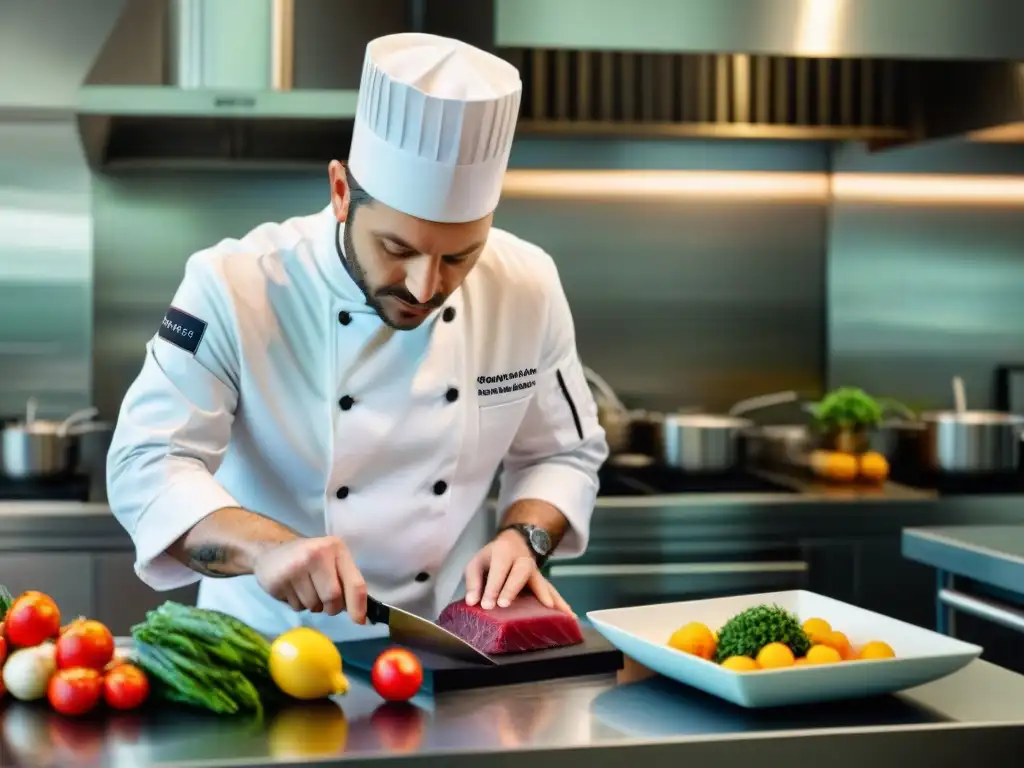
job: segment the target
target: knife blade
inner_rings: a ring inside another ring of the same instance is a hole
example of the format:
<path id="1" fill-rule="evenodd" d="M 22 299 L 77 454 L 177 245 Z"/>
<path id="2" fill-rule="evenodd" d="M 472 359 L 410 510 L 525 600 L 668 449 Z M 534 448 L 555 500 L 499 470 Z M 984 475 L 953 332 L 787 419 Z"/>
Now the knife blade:
<path id="1" fill-rule="evenodd" d="M 381 602 L 372 597 L 367 597 L 367 620 L 374 624 L 387 624 L 393 641 L 399 644 L 478 664 L 491 665 L 497 664 L 494 660 L 461 638 L 436 624 L 417 615 Z"/>

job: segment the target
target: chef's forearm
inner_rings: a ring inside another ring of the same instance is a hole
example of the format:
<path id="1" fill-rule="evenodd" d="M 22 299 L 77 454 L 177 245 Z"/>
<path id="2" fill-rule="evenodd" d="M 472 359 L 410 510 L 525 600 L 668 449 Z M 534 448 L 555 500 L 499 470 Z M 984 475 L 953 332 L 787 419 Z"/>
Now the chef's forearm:
<path id="1" fill-rule="evenodd" d="M 516 524 L 531 524 L 542 528 L 547 531 L 551 539 L 553 547 L 557 546 L 568 529 L 569 523 L 567 519 L 556 507 L 549 503 L 538 499 L 520 499 L 509 506 L 503 515 L 501 527 Z"/>
<path id="2" fill-rule="evenodd" d="M 168 548 L 168 554 L 191 569 L 205 576 L 220 578 L 252 574 L 256 558 L 266 549 L 294 539 L 299 535 L 287 527 L 268 518 L 241 508 L 222 508 L 205 517 Z"/>

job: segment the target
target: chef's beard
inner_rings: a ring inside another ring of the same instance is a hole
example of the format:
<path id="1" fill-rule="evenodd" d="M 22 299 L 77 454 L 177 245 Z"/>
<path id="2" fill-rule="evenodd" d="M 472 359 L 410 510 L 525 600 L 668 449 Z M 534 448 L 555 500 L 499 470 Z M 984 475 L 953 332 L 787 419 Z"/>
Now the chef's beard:
<path id="1" fill-rule="evenodd" d="M 443 305 L 447 298 L 444 294 L 437 293 L 427 302 L 421 304 L 410 292 L 400 285 L 391 286 L 375 289 L 370 287 L 360 263 L 351 233 L 354 221 L 355 207 L 350 204 L 350 209 L 342 238 L 342 251 L 338 254 L 350 277 L 363 293 L 367 303 L 384 323 L 395 330 L 411 330 L 420 324 L 413 326 L 392 322 L 383 306 L 381 299 L 386 296 L 394 296 L 414 307 L 426 307 L 433 310 Z M 342 225 L 338 223 L 339 230 Z M 336 234 L 336 244 L 338 239 Z"/>

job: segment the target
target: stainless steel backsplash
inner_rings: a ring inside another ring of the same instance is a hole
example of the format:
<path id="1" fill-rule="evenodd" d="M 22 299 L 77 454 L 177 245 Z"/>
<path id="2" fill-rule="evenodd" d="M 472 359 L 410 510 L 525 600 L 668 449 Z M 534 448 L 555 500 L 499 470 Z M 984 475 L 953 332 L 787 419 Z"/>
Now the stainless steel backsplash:
<path id="1" fill-rule="evenodd" d="M 630 402 L 653 407 L 696 405 L 722 409 L 745 396 L 783 388 L 819 389 L 824 371 L 824 252 L 827 198 L 790 201 L 737 196 L 667 201 L 644 195 L 609 195 L 597 200 L 591 192 L 584 196 L 565 195 L 553 199 L 509 194 L 499 208 L 495 223 L 548 249 L 557 262 L 574 313 L 581 356 Z M 329 200 L 326 174 L 264 175 L 206 172 L 152 172 L 98 177 L 94 180 L 95 282 L 94 394 L 102 413 L 111 417 L 140 365 L 145 341 L 154 333 L 182 275 L 185 260 L 193 252 L 225 237 L 238 236 L 261 222 L 318 210 Z M 827 157 L 821 146 L 743 143 L 537 140 L 518 144 L 512 167 L 777 171 L 824 175 Z"/>
<path id="2" fill-rule="evenodd" d="M 810 392 L 849 382 L 920 405 L 949 405 L 951 375 L 965 377 L 970 406 L 992 406 L 992 373 L 997 363 L 1024 361 L 1024 220 L 1021 201 L 1001 203 L 951 196 L 939 201 L 849 199 L 840 185 L 833 200 L 761 200 L 745 195 L 667 200 L 653 196 L 507 194 L 497 214 L 497 223 L 547 248 L 557 261 L 574 312 L 581 356 L 632 404 L 658 407 L 695 404 L 720 409 L 750 394 L 792 387 Z M 107 417 L 113 416 L 192 252 L 264 222 L 316 210 L 328 200 L 324 174 L 260 174 L 221 172 L 143 172 L 94 177 L 91 186 L 37 165 L 20 168 L 17 152 L 4 152 L 0 167 L 9 181 L 0 192 L 8 226 L 0 250 L 0 413 L 16 412 L 30 393 L 40 395 L 52 411 L 64 412 L 93 400 Z M 535 140 L 518 144 L 511 165 L 520 168 L 688 169 L 825 173 L 830 160 L 821 146 L 797 144 Z M 831 158 L 836 172 L 908 176 L 926 171 L 955 179 L 1016 175 L 1024 171 L 1024 148 L 953 143 L 873 156 L 848 146 Z M 68 139 L 55 124 L 50 129 L 55 148 Z M 17 131 L 7 126 L 5 147 L 16 147 Z M 94 252 L 89 258 L 89 201 Z"/>
<path id="3" fill-rule="evenodd" d="M 92 240 L 90 175 L 78 146 L 74 122 L 62 119 L 30 120 L 0 122 L 0 419 L 24 413 L 27 399 L 34 395 L 40 402 L 39 416 L 58 417 L 90 404 L 89 382 L 92 352 Z"/>
<path id="4" fill-rule="evenodd" d="M 951 377 L 959 374 L 965 381 L 968 408 L 994 407 L 994 369 L 1000 362 L 1024 363 L 1024 179 L 1024 146 L 950 142 L 873 155 L 848 146 L 834 156 L 836 187 L 830 219 L 828 262 L 829 384 L 857 384 L 879 394 L 897 397 L 916 407 L 953 407 Z M 858 174 L 876 189 L 867 196 L 842 183 L 843 174 Z M 1014 189 L 1000 188 L 998 180 L 1010 181 Z M 921 174 L 932 176 L 920 190 Z M 870 182 L 881 174 L 888 179 L 880 184 Z"/>

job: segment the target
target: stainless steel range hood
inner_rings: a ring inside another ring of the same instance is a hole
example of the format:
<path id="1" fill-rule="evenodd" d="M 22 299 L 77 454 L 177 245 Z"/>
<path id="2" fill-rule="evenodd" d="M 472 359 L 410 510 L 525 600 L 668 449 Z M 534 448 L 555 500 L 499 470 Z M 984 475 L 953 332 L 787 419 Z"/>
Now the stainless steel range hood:
<path id="1" fill-rule="evenodd" d="M 1024 60 L 1024 40 L 1019 31 L 1024 19 L 1024 5 L 1017 0 L 631 0 L 495 0 L 496 44 L 503 47 L 552 48 L 646 52 L 741 53 L 756 55 L 893 59 L 974 60 Z"/>
<path id="2" fill-rule="evenodd" d="M 497 51 L 521 67 L 525 86 L 519 133 L 612 134 L 866 141 L 879 147 L 998 128 L 1024 121 L 1024 35 L 1024 3 L 1019 0 L 631 0 L 429 0 L 433 20 L 472 18 L 485 33 L 469 40 Z M 128 0 L 79 93 L 78 121 L 87 156 L 95 169 L 168 166 L 284 167 L 318 165 L 347 154 L 365 43 L 378 35 L 423 27 L 425 0 L 375 0 L 371 7 L 361 0 Z"/>
<path id="3" fill-rule="evenodd" d="M 345 14 L 356 4 L 334 0 L 126 0 L 123 11 L 81 88 L 78 107 L 79 128 L 91 166 L 105 170 L 135 167 L 174 166 L 288 167 L 322 163 L 332 157 L 344 157 L 349 145 L 365 39 L 406 27 L 407 17 L 393 11 L 408 8 L 408 3 L 381 3 L 391 11 L 354 30 L 355 16 Z M 301 34 L 305 46 L 297 56 L 294 39 Z"/>
<path id="4" fill-rule="evenodd" d="M 973 138 L 1006 139 L 1020 133 L 1006 127 L 1024 120 L 1024 82 L 1018 61 L 1024 60 L 1024 3 L 1019 0 L 631 0 L 495 0 L 495 45 L 515 54 L 530 78 L 522 122 L 526 131 L 621 133 L 827 139 L 864 139 L 882 147 L 966 133 Z"/>

